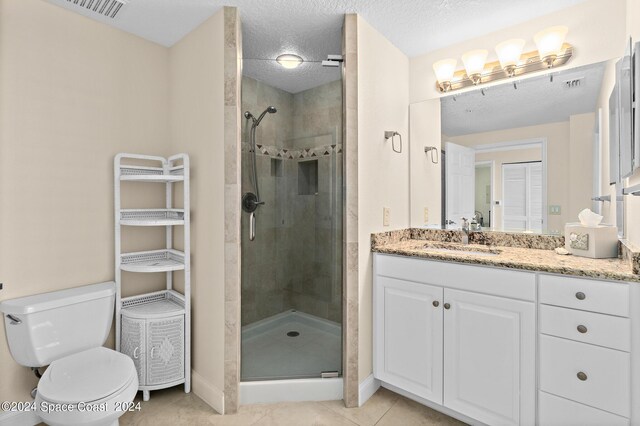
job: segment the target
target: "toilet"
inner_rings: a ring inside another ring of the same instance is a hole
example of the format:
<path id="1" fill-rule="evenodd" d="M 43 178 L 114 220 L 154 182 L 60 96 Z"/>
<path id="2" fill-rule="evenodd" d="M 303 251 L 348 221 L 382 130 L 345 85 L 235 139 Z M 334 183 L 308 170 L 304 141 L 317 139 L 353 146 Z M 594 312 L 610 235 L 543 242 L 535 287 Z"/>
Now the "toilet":
<path id="1" fill-rule="evenodd" d="M 114 315 L 115 287 L 114 281 L 8 300 L 0 302 L 0 311 L 3 315 L 9 348 L 14 360 L 25 367 L 41 367 L 49 365 L 38 383 L 35 403 L 38 415 L 44 423 L 53 426 L 65 426 L 82 425 L 101 426 L 118 425 L 118 418 L 129 410 L 134 409 L 132 402 L 138 390 L 138 376 L 133 362 L 128 356 L 102 346 L 108 337 Z"/>

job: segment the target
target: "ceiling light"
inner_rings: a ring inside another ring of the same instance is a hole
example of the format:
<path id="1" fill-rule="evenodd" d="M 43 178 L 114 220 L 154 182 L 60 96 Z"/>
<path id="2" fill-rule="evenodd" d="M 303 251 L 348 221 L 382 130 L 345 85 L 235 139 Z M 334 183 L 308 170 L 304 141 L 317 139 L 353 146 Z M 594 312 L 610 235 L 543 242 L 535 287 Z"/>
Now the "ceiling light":
<path id="1" fill-rule="evenodd" d="M 449 90 L 451 86 L 451 81 L 455 72 L 457 61 L 456 59 L 445 59 L 437 62 L 433 64 L 433 67 L 440 89 L 445 92 Z"/>
<path id="2" fill-rule="evenodd" d="M 294 54 L 282 54 L 275 59 L 279 64 L 285 68 L 289 69 L 293 69 L 298 67 L 303 63 L 303 59 L 299 56 Z"/>
<path id="3" fill-rule="evenodd" d="M 507 74 L 510 77 L 514 76 L 515 68 L 519 63 L 525 42 L 525 39 L 511 39 L 498 44 L 495 48 L 497 54 L 502 68 Z"/>
<path id="4" fill-rule="evenodd" d="M 462 60 L 466 69 L 467 75 L 474 85 L 476 85 L 481 82 L 481 78 L 485 63 L 488 55 L 488 51 L 484 49 L 476 49 L 478 50 L 469 51 L 462 55 Z"/>
<path id="5" fill-rule="evenodd" d="M 552 67 L 556 58 L 560 54 L 568 29 L 566 26 L 554 26 L 541 31 L 536 34 L 534 38 L 540 58 L 546 64 L 548 68 Z"/>

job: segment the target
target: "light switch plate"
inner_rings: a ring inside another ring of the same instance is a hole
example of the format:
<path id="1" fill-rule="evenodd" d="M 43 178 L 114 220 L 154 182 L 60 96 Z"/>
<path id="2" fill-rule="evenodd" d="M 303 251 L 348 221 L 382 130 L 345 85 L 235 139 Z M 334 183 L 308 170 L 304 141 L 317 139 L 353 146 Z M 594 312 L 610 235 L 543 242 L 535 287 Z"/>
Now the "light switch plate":
<path id="1" fill-rule="evenodd" d="M 429 209 L 430 208 L 426 207 L 424 209 L 424 223 L 425 225 L 429 223 Z"/>
<path id="2" fill-rule="evenodd" d="M 383 207 L 383 226 L 390 226 L 390 208 L 387 207 Z"/>
<path id="3" fill-rule="evenodd" d="M 560 215 L 561 213 L 561 206 L 559 205 L 549 205 L 548 210 L 549 214 L 552 215 Z"/>

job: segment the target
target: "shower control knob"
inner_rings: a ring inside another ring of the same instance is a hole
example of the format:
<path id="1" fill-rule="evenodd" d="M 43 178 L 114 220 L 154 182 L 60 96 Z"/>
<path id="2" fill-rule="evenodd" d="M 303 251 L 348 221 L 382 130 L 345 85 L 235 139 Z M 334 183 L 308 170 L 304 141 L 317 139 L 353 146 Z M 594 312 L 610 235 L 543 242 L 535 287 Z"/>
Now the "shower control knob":
<path id="1" fill-rule="evenodd" d="M 438 302 L 440 301 L 433 301 L 432 303 L 434 307 L 438 307 L 440 303 Z"/>

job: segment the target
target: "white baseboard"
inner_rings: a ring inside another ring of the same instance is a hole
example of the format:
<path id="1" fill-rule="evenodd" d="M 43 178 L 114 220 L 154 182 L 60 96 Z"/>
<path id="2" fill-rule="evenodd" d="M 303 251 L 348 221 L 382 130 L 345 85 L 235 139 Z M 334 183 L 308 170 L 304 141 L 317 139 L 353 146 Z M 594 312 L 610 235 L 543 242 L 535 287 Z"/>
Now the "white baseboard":
<path id="1" fill-rule="evenodd" d="M 192 370 L 191 376 L 192 382 L 192 389 L 194 393 L 209 405 L 216 411 L 221 414 L 224 414 L 224 393 L 216 387 L 208 382 L 200 375 L 196 371 Z"/>
<path id="2" fill-rule="evenodd" d="M 374 378 L 373 374 L 370 374 L 359 386 L 359 406 L 362 406 L 379 388 L 381 384 L 380 381 Z"/>
<path id="3" fill-rule="evenodd" d="M 312 379 L 299 379 L 273 380 L 242 382 L 240 384 L 240 405 L 261 403 L 313 401 L 339 400 L 343 399 L 343 378 L 314 378 Z"/>
<path id="4" fill-rule="evenodd" d="M 29 411 L 16 412 L 10 411 L 4 411 L 0 413 L 0 426 L 33 426 L 41 423 L 41 419 L 33 412 Z"/>

